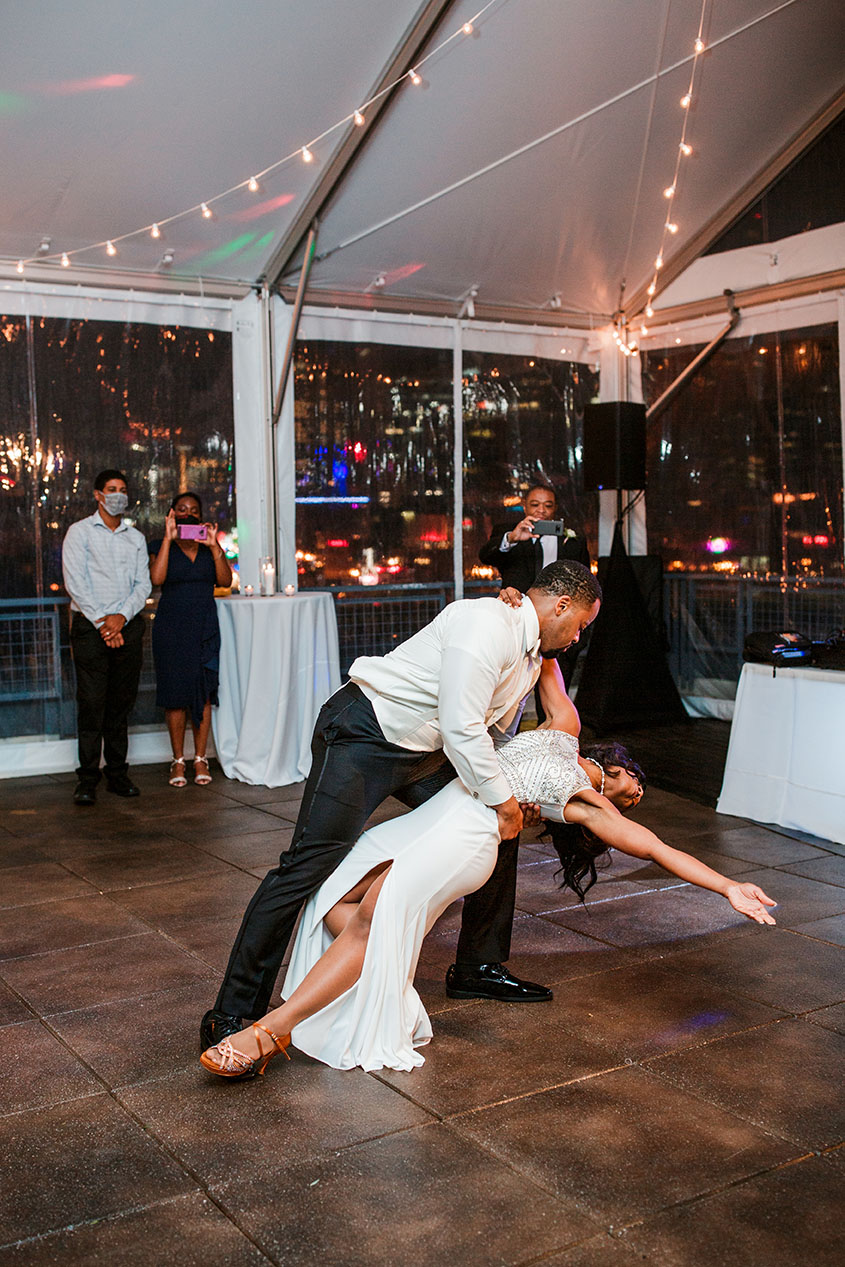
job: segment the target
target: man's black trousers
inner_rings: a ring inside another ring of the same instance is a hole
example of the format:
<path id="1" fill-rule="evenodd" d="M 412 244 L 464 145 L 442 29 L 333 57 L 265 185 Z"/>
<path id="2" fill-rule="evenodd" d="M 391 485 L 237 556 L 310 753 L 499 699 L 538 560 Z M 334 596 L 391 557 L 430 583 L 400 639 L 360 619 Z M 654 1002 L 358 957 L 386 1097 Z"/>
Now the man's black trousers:
<path id="1" fill-rule="evenodd" d="M 312 763 L 290 849 L 261 883 L 244 916 L 216 1004 L 218 1010 L 241 1018 L 259 1018 L 269 1010 L 272 989 L 302 904 L 336 868 L 362 832 L 371 813 L 391 794 L 412 807 L 421 804 L 456 776 L 442 752 L 418 753 L 387 742 L 379 726 L 371 704 L 358 686 L 350 682 L 328 700 L 318 717 L 312 742 Z M 500 844 L 498 862 L 490 879 L 480 890 L 465 899 L 456 960 L 466 966 L 507 960 L 509 954 L 516 881 L 517 840 Z"/>
<path id="2" fill-rule="evenodd" d="M 127 773 L 128 719 L 136 699 L 142 662 L 144 625 L 140 615 L 127 622 L 122 631 L 125 645 L 110 649 L 105 643 L 97 627 L 78 612 L 73 612 L 70 639 L 76 678 L 76 685 L 79 766 L 76 772 L 79 780 L 93 786 L 99 781 L 101 750 L 104 758 L 104 772 L 107 779 L 121 778 Z"/>

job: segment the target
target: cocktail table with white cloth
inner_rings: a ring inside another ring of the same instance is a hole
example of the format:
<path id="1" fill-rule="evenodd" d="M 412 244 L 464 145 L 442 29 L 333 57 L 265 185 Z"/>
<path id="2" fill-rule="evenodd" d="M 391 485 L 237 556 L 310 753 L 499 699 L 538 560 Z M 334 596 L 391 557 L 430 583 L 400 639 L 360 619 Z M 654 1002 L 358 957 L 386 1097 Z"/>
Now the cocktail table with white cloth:
<path id="1" fill-rule="evenodd" d="M 722 790 L 716 811 L 795 829 L 845 844 L 845 672 L 812 668 L 778 669 L 774 677 L 772 667 L 758 664 L 744 664 L 738 688 Z"/>
<path id="2" fill-rule="evenodd" d="M 217 599 L 221 635 L 219 707 L 213 711 L 213 733 L 218 758 L 226 776 L 250 784 L 276 787 L 306 779 L 310 766 L 310 744 L 315 720 L 323 703 L 340 685 L 338 639 L 333 600 L 330 593 L 305 593 L 292 596 L 236 597 Z"/>

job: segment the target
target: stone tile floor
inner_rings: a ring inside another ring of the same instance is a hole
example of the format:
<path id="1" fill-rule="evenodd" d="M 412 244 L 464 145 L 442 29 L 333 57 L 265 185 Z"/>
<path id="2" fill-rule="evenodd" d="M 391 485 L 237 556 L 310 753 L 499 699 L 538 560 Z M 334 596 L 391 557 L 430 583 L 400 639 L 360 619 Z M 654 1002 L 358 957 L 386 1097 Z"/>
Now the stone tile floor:
<path id="1" fill-rule="evenodd" d="M 752 877 L 780 901 L 776 930 L 745 923 L 722 900 L 621 855 L 606 869 L 585 908 L 555 889 L 556 861 L 534 832 L 525 834 L 511 968 L 555 987 L 553 1003 L 533 1006 L 449 1001 L 442 986 L 460 922 L 458 906 L 447 911 L 425 944 L 417 981 L 436 1031 L 423 1068 L 409 1074 L 330 1071 L 299 1054 L 247 1085 L 215 1081 L 197 1064 L 197 1032 L 255 882 L 289 844 L 302 786 L 257 789 L 216 777 L 210 788 L 168 789 L 164 766 L 134 769 L 143 796 L 127 803 L 102 791 L 93 810 L 71 805 L 72 775 L 0 782 L 0 1264 L 243 1265 L 270 1263 L 293 1267 L 439 1263 L 619 1267 L 641 1261 L 675 1267 L 721 1264 L 823 1265 L 845 1262 L 841 1207 L 845 1169 L 841 1097 L 845 1064 L 845 848 L 736 820 L 667 792 L 650 790 L 637 816 L 665 837 L 731 875 Z"/>

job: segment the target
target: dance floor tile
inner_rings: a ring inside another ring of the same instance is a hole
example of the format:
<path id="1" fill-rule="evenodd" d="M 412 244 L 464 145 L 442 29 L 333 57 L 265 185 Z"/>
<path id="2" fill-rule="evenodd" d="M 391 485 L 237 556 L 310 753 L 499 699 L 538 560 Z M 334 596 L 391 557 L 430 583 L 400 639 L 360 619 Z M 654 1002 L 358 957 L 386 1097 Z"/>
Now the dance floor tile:
<path id="1" fill-rule="evenodd" d="M 231 867 L 225 871 L 201 876 L 188 880 L 117 891 L 111 895 L 111 899 L 156 927 L 166 929 L 173 920 L 212 920 L 227 917 L 241 916 L 257 887 L 254 877 Z"/>
<path id="2" fill-rule="evenodd" d="M 28 864 L 5 868 L 2 873 L 2 890 L 0 894 L 0 910 L 25 906 L 96 893 L 96 887 L 65 867 L 53 861 L 33 861 Z"/>
<path id="3" fill-rule="evenodd" d="M 796 925 L 793 930 L 806 936 L 833 943 L 845 947 L 845 915 L 836 915 L 802 924 Z"/>
<path id="4" fill-rule="evenodd" d="M 564 1251 L 550 1255 L 542 1260 L 542 1267 L 634 1267 L 643 1260 L 629 1247 L 615 1236 L 605 1234 L 595 1237 Z M 662 1267 L 664 1260 L 658 1256 L 648 1259 L 652 1267 Z"/>
<path id="5" fill-rule="evenodd" d="M 842 1220 L 842 1174 L 824 1158 L 806 1158 L 798 1162 L 748 1179 L 696 1202 L 663 1212 L 618 1234 L 641 1260 L 664 1267 L 713 1267 L 717 1264 L 743 1264 L 775 1267 L 841 1267 L 843 1259 Z"/>
<path id="6" fill-rule="evenodd" d="M 748 921 L 733 910 L 724 898 L 717 894 L 673 880 L 672 885 L 604 901 L 597 886 L 589 895 L 585 905 L 549 913 L 544 918 L 620 946 L 636 947 L 651 953 L 660 953 L 683 946 L 699 945 L 715 936 L 721 941 L 726 931 L 743 930 Z"/>
<path id="7" fill-rule="evenodd" d="M 444 1126 L 434 1125 L 366 1143 L 333 1155 L 268 1174 L 245 1174 L 215 1191 L 215 1197 L 272 1256 L 287 1267 L 313 1267 L 317 1264 L 341 1264 L 345 1267 L 378 1267 L 406 1263 L 429 1267 L 446 1262 L 482 1267 L 505 1267 L 527 1262 L 596 1232 L 596 1226 L 570 1202 L 553 1197 Z"/>
<path id="8" fill-rule="evenodd" d="M 716 1104 L 766 1130 L 791 1140 L 802 1149 L 822 1149 L 845 1139 L 845 1109 L 832 1088 L 845 1086 L 845 1037 L 801 1020 L 786 1020 L 780 1023 L 730 1036 L 704 1046 L 651 1061 L 648 1069 L 667 1079 L 680 1090 Z M 792 1093 L 800 1086 L 800 1097 Z"/>
<path id="9" fill-rule="evenodd" d="M 788 1012 L 800 1012 L 845 1000 L 845 952 L 842 948 L 804 937 L 782 928 L 755 927 L 748 936 L 734 938 L 667 959 L 666 965 L 686 977 L 693 975 L 704 978 L 716 992 L 723 988 L 752 998 Z"/>
<path id="10" fill-rule="evenodd" d="M 795 1145 L 768 1134 L 715 1106 L 692 1099 L 649 1072 L 633 1066 L 454 1119 L 454 1127 L 483 1145 L 515 1169 L 561 1197 L 577 1201 L 604 1226 L 630 1220 L 706 1192 L 795 1156 Z"/>
<path id="11" fill-rule="evenodd" d="M 436 1116 L 448 1116 L 557 1085 L 606 1070 L 620 1063 L 607 1051 L 572 1031 L 568 1024 L 568 1010 L 554 1001 L 542 1004 L 520 1006 L 484 1001 L 437 1014 L 433 1021 L 434 1036 L 430 1045 L 421 1049 L 426 1065 L 409 1073 L 384 1070 L 378 1076 Z"/>
<path id="12" fill-rule="evenodd" d="M 102 1218 L 196 1189 L 196 1185 L 182 1170 L 108 1095 L 100 1095 L 0 1118 L 0 1225 L 5 1243 L 63 1228 L 72 1224 Z"/>
<path id="13" fill-rule="evenodd" d="M 287 801 L 275 802 L 253 807 L 257 812 L 260 807 L 261 812 L 277 821 L 275 825 L 281 823 L 293 827 L 298 818 L 300 805 L 298 800 L 289 800 Z"/>
<path id="14" fill-rule="evenodd" d="M 211 857 L 215 857 L 238 867 L 251 870 L 257 867 L 269 868 L 278 864 L 280 854 L 289 849 L 294 829 L 291 825 L 274 830 L 247 834 L 226 838 L 218 838 L 196 842 L 194 847 Z"/>
<path id="15" fill-rule="evenodd" d="M 724 853 L 736 858 L 748 861 L 759 866 L 779 866 L 803 862 L 818 857 L 818 849 L 788 836 L 776 833 L 764 828 L 750 825 L 708 833 L 705 845 L 717 853 Z M 700 843 L 705 844 L 703 837 Z M 690 852 L 696 852 L 692 847 Z"/>
<path id="16" fill-rule="evenodd" d="M 722 1035 L 782 1018 L 783 1012 L 713 987 L 709 982 L 665 969 L 662 961 L 652 961 L 592 976 L 586 981 L 579 980 L 556 984 L 554 1001 L 568 1018 L 567 1025 L 575 1032 L 614 1054 L 617 1062 L 641 1060 L 660 1053 L 676 1051 L 713 1040 Z"/>
<path id="17" fill-rule="evenodd" d="M 136 849 L 129 846 L 119 851 L 105 852 L 66 860 L 67 867 L 101 891 L 106 892 L 168 882 L 227 870 L 225 863 L 189 846 L 171 840 L 157 845 Z"/>
<path id="18" fill-rule="evenodd" d="M 223 794 L 233 800 L 249 805 L 265 805 L 282 802 L 301 800 L 305 785 L 305 781 L 273 788 L 269 788 L 262 785 L 251 785 L 238 781 L 222 778 L 219 788 Z"/>
<path id="19" fill-rule="evenodd" d="M 758 885 L 779 904 L 771 913 L 781 927 L 788 928 L 828 916 L 845 912 L 845 888 L 796 875 L 780 870 L 767 869 L 748 872 L 742 876 L 742 882 L 751 882 Z"/>
<path id="20" fill-rule="evenodd" d="M 120 848 L 135 851 L 153 849 L 166 844 L 173 845 L 174 838 L 167 834 L 166 823 L 158 822 L 154 827 L 113 821 L 109 823 L 93 823 L 86 830 L 71 823 L 61 834 L 37 839 L 38 850 L 55 861 L 71 863 L 78 858 L 87 858 L 114 851 L 117 844 Z"/>
<path id="21" fill-rule="evenodd" d="M 168 819 L 167 828 L 169 834 L 180 840 L 201 845 L 206 841 L 212 839 L 241 836 L 247 833 L 278 830 L 279 824 L 277 817 L 272 813 L 244 805 L 231 805 L 211 813 L 200 809 L 195 812 L 186 811 Z"/>
<path id="22" fill-rule="evenodd" d="M 227 965 L 234 941 L 242 921 L 242 915 L 228 918 L 208 920 L 186 919 L 167 920 L 167 936 L 209 967 L 217 979 L 217 986 Z M 203 1012 L 212 1005 L 213 997 L 217 992 L 216 985 L 206 1005 L 201 1008 Z"/>
<path id="23" fill-rule="evenodd" d="M 41 844 L 34 844 L 31 840 L 21 841 L 0 827 L 0 873 L 4 873 L 10 869 L 51 861 L 50 857 L 44 850 Z M 4 877 L 2 882 L 5 890 L 6 881 Z"/>
<path id="24" fill-rule="evenodd" d="M 157 933 L 148 932 L 52 952 L 32 955 L 0 964 L 0 975 L 42 1015 L 96 1005 L 119 999 L 135 998 L 207 977 L 208 968 Z"/>
<path id="25" fill-rule="evenodd" d="M 50 1016 L 49 1026 L 111 1087 L 132 1084 L 163 1077 L 183 1068 L 195 1068 L 199 1049 L 199 1023 L 205 1007 L 203 999 L 213 1000 L 216 989 L 215 981 L 211 977 L 168 991 Z"/>
<path id="26" fill-rule="evenodd" d="M 46 1267 L 57 1264 L 63 1267 L 88 1267 L 92 1264 L 110 1264 L 114 1267 L 233 1267 L 268 1267 L 268 1260 L 211 1201 L 199 1193 L 159 1202 L 142 1209 L 97 1220 L 94 1224 L 77 1225 L 12 1247 L 2 1247 L 2 1262 L 10 1267 Z"/>
<path id="27" fill-rule="evenodd" d="M 100 1083 L 38 1019 L 0 1028 L 0 1115 L 38 1108 L 102 1091 Z"/>
<path id="28" fill-rule="evenodd" d="M 89 896 L 6 909 L 0 916 L 2 932 L 2 948 L 0 952 L 0 975 L 6 974 L 2 961 L 66 948 L 131 936 L 148 931 L 147 926 L 109 898 L 99 894 L 91 886 L 85 884 Z"/>
<path id="29" fill-rule="evenodd" d="M 327 1068 L 294 1051 L 290 1062 L 279 1056 L 271 1063 L 265 1076 L 244 1082 L 220 1078 L 206 1071 L 199 1063 L 198 1053 L 193 1067 L 156 1081 L 122 1088 L 115 1093 L 130 1112 L 144 1120 L 172 1153 L 210 1184 L 222 1183 L 235 1174 L 252 1174 L 257 1169 L 268 1174 L 284 1170 L 294 1163 L 429 1121 L 430 1115 L 363 1071 L 343 1072 Z"/>
<path id="30" fill-rule="evenodd" d="M 806 1014 L 805 1019 L 810 1022 L 835 1031 L 841 1034 L 845 1034 L 845 1003 L 839 1003 L 828 1007 L 819 1009 Z"/>
<path id="31" fill-rule="evenodd" d="M 3 779 L 0 785 L 0 794 L 4 815 L 4 822 L 13 821 L 33 811 L 40 815 L 58 808 L 68 811 L 72 808 L 72 794 L 75 783 L 70 788 L 65 784 L 59 784 L 46 776 L 38 781 L 28 780 Z"/>
<path id="32" fill-rule="evenodd" d="M 781 869 L 797 875 L 834 885 L 845 887 L 845 857 L 833 854 L 826 854 L 820 855 L 817 849 L 813 851 L 813 859 L 799 863 L 794 863 Z"/>
<path id="33" fill-rule="evenodd" d="M 541 914 L 579 909 L 581 904 L 576 894 L 560 888 L 555 878 L 559 865 L 542 863 L 536 866 L 521 868 L 518 877 L 516 904 L 518 910 L 533 914 Z M 652 879 L 643 881 L 624 878 L 614 878 L 601 875 L 597 884 L 589 891 L 588 902 L 600 899 L 606 901 L 638 895 L 646 891 L 673 887 L 678 881 L 662 871 Z"/>
<path id="34" fill-rule="evenodd" d="M 32 1018 L 32 1012 L 17 996 L 9 987 L 0 982 L 0 1027 L 15 1023 Z"/>

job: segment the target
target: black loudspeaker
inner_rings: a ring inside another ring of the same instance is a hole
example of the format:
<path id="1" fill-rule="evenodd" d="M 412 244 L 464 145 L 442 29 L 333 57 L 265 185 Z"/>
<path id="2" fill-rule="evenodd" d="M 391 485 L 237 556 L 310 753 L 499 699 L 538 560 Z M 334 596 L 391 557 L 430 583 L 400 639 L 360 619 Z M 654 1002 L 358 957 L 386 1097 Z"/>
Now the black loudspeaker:
<path id="1" fill-rule="evenodd" d="M 585 490 L 619 489 L 638 490 L 646 488 L 646 408 L 644 404 L 625 402 L 606 402 L 586 405 L 584 415 L 583 478 Z"/>

